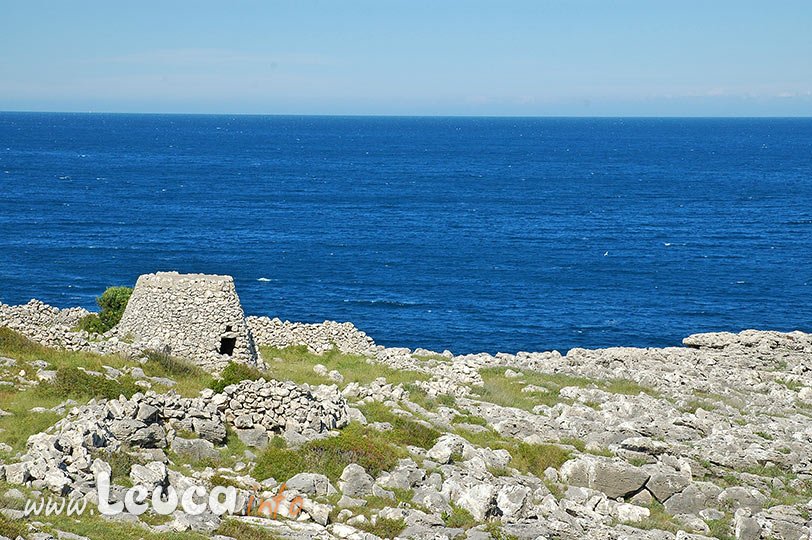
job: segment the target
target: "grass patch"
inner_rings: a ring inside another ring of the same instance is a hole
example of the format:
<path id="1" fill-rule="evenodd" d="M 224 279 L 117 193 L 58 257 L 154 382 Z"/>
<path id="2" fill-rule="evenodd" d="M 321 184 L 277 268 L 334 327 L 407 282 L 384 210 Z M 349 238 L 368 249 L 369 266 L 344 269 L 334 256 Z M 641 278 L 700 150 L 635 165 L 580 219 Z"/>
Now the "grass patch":
<path id="1" fill-rule="evenodd" d="M 377 536 L 381 538 L 385 538 L 392 539 L 399 535 L 406 527 L 404 520 L 396 520 L 378 517 L 374 525 L 370 522 L 358 524 L 355 526 L 359 529 Z"/>
<path id="2" fill-rule="evenodd" d="M 509 535 L 504 532 L 501 524 L 494 522 L 488 522 L 485 526 L 485 531 L 489 534 L 491 539 L 496 540 L 520 540 L 517 536 L 513 535 Z"/>
<path id="3" fill-rule="evenodd" d="M 457 528 L 468 529 L 477 525 L 478 523 L 468 511 L 452 503 L 451 506 L 453 511 L 442 514 L 442 518 L 446 526 L 452 528 Z"/>
<path id="4" fill-rule="evenodd" d="M 124 358 L 117 356 L 105 356 L 83 351 L 70 351 L 43 346 L 29 339 L 23 335 L 3 326 L 0 330 L 0 354 L 13 358 L 19 362 L 28 363 L 37 360 L 45 361 L 54 368 L 67 367 L 82 367 L 91 370 L 104 372 L 102 366 L 122 367 L 128 364 Z M 18 368 L 32 369 L 18 364 Z"/>
<path id="5" fill-rule="evenodd" d="M 216 531 L 216 534 L 222 535 L 243 540 L 281 540 L 279 537 L 259 527 L 255 526 L 233 519 L 225 519 Z"/>
<path id="6" fill-rule="evenodd" d="M 4 430 L 0 434 L 0 441 L 5 443 L 12 447 L 12 455 L 25 449 L 26 443 L 30 436 L 44 431 L 55 423 L 61 418 L 58 414 L 50 412 L 40 413 L 32 413 L 26 410 L 16 410 L 12 416 L 10 416 L 0 418 L 0 428 Z"/>
<path id="7" fill-rule="evenodd" d="M 732 532 L 729 519 L 725 518 L 723 518 L 716 520 L 710 520 L 706 521 L 709 527 L 710 531 L 709 535 L 720 540 L 735 540 L 735 537 Z"/>
<path id="8" fill-rule="evenodd" d="M 380 433 L 381 438 L 393 444 L 402 446 L 411 445 L 427 449 L 432 447 L 441 434 L 439 431 L 415 421 L 410 418 L 396 415 L 381 403 L 374 402 L 359 407 L 369 422 L 387 422 L 394 426 L 392 430 Z"/>
<path id="9" fill-rule="evenodd" d="M 571 403 L 571 401 L 563 399 L 559 395 L 560 390 L 567 386 L 587 386 L 592 383 L 586 379 L 557 374 L 525 373 L 521 378 L 508 378 L 503 375 L 507 368 L 500 367 L 486 368 L 479 371 L 484 383 L 482 386 L 474 386 L 471 391 L 481 399 L 501 406 L 518 408 L 530 411 L 537 405 L 553 406 L 558 403 Z M 521 392 L 522 388 L 530 384 L 544 388 L 544 391 L 528 392 Z"/>
<path id="10" fill-rule="evenodd" d="M 352 463 L 356 463 L 364 468 L 373 477 L 384 470 L 388 470 L 396 466 L 398 458 L 405 456 L 405 451 L 392 444 L 386 435 L 353 423 L 342 430 L 340 435 L 326 439 L 307 443 L 295 451 L 284 447 L 284 440 L 278 437 L 274 438 L 269 445 L 258 458 L 251 475 L 260 480 L 272 477 L 281 482 L 287 480 L 298 473 L 316 471 L 326 475 L 332 482 L 336 483 L 345 467 Z"/>
<path id="11" fill-rule="evenodd" d="M 697 410 L 701 408 L 707 411 L 712 411 L 716 409 L 717 405 L 708 400 L 700 399 L 688 399 L 685 404 L 680 410 L 681 412 L 692 413 L 696 413 Z"/>
<path id="12" fill-rule="evenodd" d="M 557 469 L 572 456 L 570 452 L 558 446 L 550 444 L 531 444 L 519 442 L 514 448 L 509 448 L 512 458 L 510 465 L 522 472 L 531 473 L 537 476 L 543 476 L 543 472 L 549 467 Z"/>
<path id="13" fill-rule="evenodd" d="M 680 524 L 670 515 L 666 512 L 664 506 L 656 500 L 646 506 L 650 512 L 650 516 L 642 521 L 637 523 L 626 523 L 626 525 L 637 528 L 647 530 L 663 530 L 674 533 L 681 529 Z"/>
<path id="14" fill-rule="evenodd" d="M 129 376 L 121 376 L 116 381 L 103 376 L 96 376 L 88 374 L 76 367 L 61 367 L 56 370 L 56 379 L 52 382 L 44 382 L 37 386 L 35 392 L 41 396 L 63 399 L 71 398 L 80 399 L 88 399 L 96 397 L 103 397 L 114 400 L 123 394 L 129 399 L 134 394 L 144 390 L 135 384 L 135 380 Z"/>
<path id="15" fill-rule="evenodd" d="M 428 380 L 429 376 L 424 373 L 406 370 L 395 370 L 381 364 L 375 363 L 369 364 L 363 356 L 345 354 L 334 348 L 322 355 L 318 355 L 308 352 L 306 346 L 295 346 L 281 349 L 268 347 L 261 347 L 261 353 L 265 359 L 279 358 L 283 361 L 269 361 L 269 372 L 275 379 L 284 380 L 290 380 L 298 384 L 336 384 L 328 378 L 316 375 L 313 371 L 313 366 L 320 364 L 326 366 L 328 370 L 337 370 L 344 376 L 344 382 L 338 385 L 342 387 L 351 382 L 356 382 L 360 384 L 368 384 L 379 377 L 385 377 L 388 383 L 395 385 L 409 383 L 419 380 Z"/>
<path id="16" fill-rule="evenodd" d="M 475 416 L 468 414 L 470 415 L 456 416 L 452 419 L 452 424 L 458 424 L 462 423 L 466 424 L 477 425 L 487 427 L 487 421 L 481 417 Z"/>
<path id="17" fill-rule="evenodd" d="M 661 398 L 661 393 L 651 388 L 643 386 L 633 380 L 625 379 L 615 379 L 608 382 L 604 390 L 614 394 L 637 395 L 643 393 L 651 396 L 655 398 Z"/>
<path id="18" fill-rule="evenodd" d="M 225 387 L 234 384 L 238 384 L 244 380 L 249 380 L 253 381 L 263 377 L 264 373 L 257 369 L 241 363 L 230 362 L 223 371 L 220 378 L 212 381 L 209 386 L 217 393 L 221 393 Z"/>
<path id="19" fill-rule="evenodd" d="M 530 473 L 543 478 L 543 473 L 549 466 L 559 470 L 561 465 L 572 457 L 572 452 L 555 444 L 535 444 L 520 442 L 514 439 L 509 439 L 504 437 L 492 430 L 473 433 L 460 428 L 457 433 L 473 444 L 484 447 L 489 447 L 494 450 L 505 449 L 509 451 L 512 457 L 509 466 L 517 469 L 523 473 Z"/>

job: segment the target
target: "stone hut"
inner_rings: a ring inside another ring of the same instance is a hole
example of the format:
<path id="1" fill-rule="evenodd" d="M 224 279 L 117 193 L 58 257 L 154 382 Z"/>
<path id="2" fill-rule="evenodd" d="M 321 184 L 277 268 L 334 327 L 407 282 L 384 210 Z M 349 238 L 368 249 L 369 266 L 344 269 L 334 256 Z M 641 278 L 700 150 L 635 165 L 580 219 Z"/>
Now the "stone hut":
<path id="1" fill-rule="evenodd" d="M 196 274 L 180 274 L 176 272 L 159 272 L 154 274 L 146 274 L 139 277 L 122 318 L 117 328 L 117 335 L 123 338 L 128 336 L 150 349 L 167 350 L 171 355 L 190 360 L 204 368 L 219 371 L 231 361 L 253 365 L 262 363 L 249 329 L 231 276 Z"/>

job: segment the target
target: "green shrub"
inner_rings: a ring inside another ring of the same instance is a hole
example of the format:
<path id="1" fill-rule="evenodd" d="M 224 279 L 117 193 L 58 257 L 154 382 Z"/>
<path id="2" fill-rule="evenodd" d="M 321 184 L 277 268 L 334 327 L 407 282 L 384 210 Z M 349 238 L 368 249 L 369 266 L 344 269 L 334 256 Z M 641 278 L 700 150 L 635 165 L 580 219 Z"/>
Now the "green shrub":
<path id="1" fill-rule="evenodd" d="M 225 387 L 233 384 L 237 384 L 244 380 L 257 380 L 263 376 L 262 372 L 257 369 L 251 367 L 244 364 L 231 362 L 222 372 L 221 378 L 213 381 L 209 386 L 217 393 L 222 392 Z"/>
<path id="2" fill-rule="evenodd" d="M 133 289 L 125 286 L 109 287 L 101 296 L 96 298 L 96 302 L 101 311 L 98 314 L 92 313 L 80 319 L 74 328 L 75 332 L 83 330 L 88 332 L 101 334 L 109 330 L 119 323 L 132 293 Z"/>
<path id="3" fill-rule="evenodd" d="M 100 334 L 105 332 L 106 330 L 98 315 L 99 314 L 92 313 L 80 319 L 74 329 L 74 330 Z"/>
<path id="4" fill-rule="evenodd" d="M 116 325 L 120 321 L 132 293 L 133 289 L 125 286 L 109 287 L 96 301 L 101 310 L 99 316 L 103 326 L 108 330 Z"/>
<path id="5" fill-rule="evenodd" d="M 443 513 L 442 518 L 446 526 L 452 528 L 459 528 L 468 529 L 478 524 L 471 514 L 466 510 L 452 503 L 451 506 L 453 510 L 449 513 Z"/>

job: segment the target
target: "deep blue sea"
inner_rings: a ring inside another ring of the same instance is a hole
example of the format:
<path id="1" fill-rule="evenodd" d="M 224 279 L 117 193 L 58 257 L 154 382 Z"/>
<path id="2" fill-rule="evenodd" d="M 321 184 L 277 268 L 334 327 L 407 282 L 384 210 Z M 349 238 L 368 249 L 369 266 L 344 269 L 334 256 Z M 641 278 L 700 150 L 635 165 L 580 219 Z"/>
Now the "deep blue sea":
<path id="1" fill-rule="evenodd" d="M 689 333 L 753 328 L 812 331 L 812 119 L 628 119 L 323 117 L 0 113 L 0 302 L 23 303 L 33 297 L 61 307 L 79 305 L 94 309 L 94 297 L 110 285 L 133 285 L 139 274 L 161 270 L 233 274 L 246 313 L 307 322 L 352 321 L 382 344 L 463 352 L 568 349 L 573 347 L 677 345 Z"/>

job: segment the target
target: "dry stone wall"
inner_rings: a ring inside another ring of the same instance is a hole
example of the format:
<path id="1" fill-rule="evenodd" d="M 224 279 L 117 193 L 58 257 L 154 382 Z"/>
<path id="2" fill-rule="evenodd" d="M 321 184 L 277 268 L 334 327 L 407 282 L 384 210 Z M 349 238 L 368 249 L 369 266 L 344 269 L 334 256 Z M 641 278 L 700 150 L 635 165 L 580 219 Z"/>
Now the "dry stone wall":
<path id="1" fill-rule="evenodd" d="M 321 354 L 335 347 L 344 353 L 371 356 L 378 348 L 370 336 L 359 330 L 351 322 L 342 323 L 331 321 L 313 324 L 283 321 L 277 318 L 259 317 L 252 316 L 247 318 L 247 324 L 251 331 L 257 345 L 281 348 L 299 345 L 305 345 L 311 353 Z"/>

